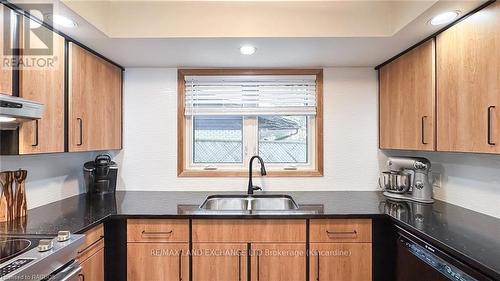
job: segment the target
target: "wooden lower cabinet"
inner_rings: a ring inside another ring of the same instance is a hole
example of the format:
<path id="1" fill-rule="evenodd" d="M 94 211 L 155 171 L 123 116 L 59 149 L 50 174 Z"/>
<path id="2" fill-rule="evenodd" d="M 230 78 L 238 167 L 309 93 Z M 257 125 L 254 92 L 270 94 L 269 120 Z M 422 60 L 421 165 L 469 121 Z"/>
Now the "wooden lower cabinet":
<path id="1" fill-rule="evenodd" d="M 372 243 L 310 243 L 311 254 L 310 261 L 310 276 L 309 280 L 314 281 L 372 281 Z"/>
<path id="2" fill-rule="evenodd" d="M 193 276 L 192 280 L 197 281 L 232 281 L 247 280 L 247 264 L 248 258 L 247 243 L 194 243 L 193 246 L 192 256 Z"/>
<path id="3" fill-rule="evenodd" d="M 104 228 L 102 224 L 101 224 L 85 232 L 85 240 L 83 244 L 78 251 L 77 259 L 80 264 L 82 271 L 79 275 L 80 281 L 104 281 L 104 268 L 105 264 L 104 257 L 105 253 L 104 244 Z"/>
<path id="4" fill-rule="evenodd" d="M 79 264 L 82 268 L 82 272 L 78 275 L 81 281 L 104 281 L 104 248 L 101 248 L 94 254 L 84 261 Z"/>
<path id="5" fill-rule="evenodd" d="M 305 243 L 290 244 L 286 243 L 271 244 L 267 243 L 254 243 L 251 245 L 252 249 L 252 269 L 251 280 L 260 281 L 306 281 L 306 247 Z"/>
<path id="6" fill-rule="evenodd" d="M 269 281 L 304 281 L 308 280 L 343 281 L 372 281 L 372 267 L 371 220 L 321 219 L 310 221 L 309 235 L 310 239 L 308 252 L 306 233 L 307 220 L 204 220 L 191 220 L 192 235 L 190 240 L 187 220 L 128 220 L 127 247 L 127 280 L 132 281 Z"/>
<path id="7" fill-rule="evenodd" d="M 189 281 L 189 259 L 188 250 L 189 248 L 187 243 L 127 243 L 127 280 L 132 281 Z"/>

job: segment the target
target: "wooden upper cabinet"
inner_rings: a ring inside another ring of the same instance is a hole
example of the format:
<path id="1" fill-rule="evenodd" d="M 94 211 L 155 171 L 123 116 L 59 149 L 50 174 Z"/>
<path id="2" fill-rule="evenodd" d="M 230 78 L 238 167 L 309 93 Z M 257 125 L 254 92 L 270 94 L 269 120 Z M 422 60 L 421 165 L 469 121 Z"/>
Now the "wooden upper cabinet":
<path id="1" fill-rule="evenodd" d="M 64 74 L 65 62 L 64 49 L 65 39 L 61 36 L 55 33 L 51 33 L 53 38 L 53 55 L 47 56 L 47 60 L 53 60 L 52 64 L 44 66 L 29 66 L 24 68 L 20 67 L 19 78 L 19 96 L 23 98 L 39 102 L 44 104 L 44 111 L 41 119 L 22 123 L 19 130 L 19 154 L 53 153 L 58 152 L 64 152 L 64 134 L 65 130 L 64 125 L 64 104 L 65 100 L 64 95 Z M 22 35 L 22 41 L 25 35 Z"/>
<path id="2" fill-rule="evenodd" d="M 0 94 L 12 95 L 13 91 L 13 72 L 11 68 L 3 64 L 4 58 L 7 58 L 3 55 L 5 54 L 4 45 L 5 34 L 4 33 L 4 12 L 11 10 L 0 3 L 0 62 L 2 62 L 0 65 Z"/>
<path id="3" fill-rule="evenodd" d="M 500 153 L 500 2 L 495 2 L 467 18 L 437 36 L 437 98 L 438 121 L 437 128 L 438 135 L 437 144 L 437 151 L 493 153 Z"/>
<path id="4" fill-rule="evenodd" d="M 380 149 L 435 150 L 435 78 L 435 43 L 432 39 L 386 65 L 380 69 L 380 122 L 379 126 L 380 134 Z"/>
<path id="5" fill-rule="evenodd" d="M 120 68 L 98 57 L 77 45 L 73 43 L 69 43 L 69 107 L 69 151 L 81 151 L 104 150 L 121 149 L 122 145 L 122 73 Z"/>

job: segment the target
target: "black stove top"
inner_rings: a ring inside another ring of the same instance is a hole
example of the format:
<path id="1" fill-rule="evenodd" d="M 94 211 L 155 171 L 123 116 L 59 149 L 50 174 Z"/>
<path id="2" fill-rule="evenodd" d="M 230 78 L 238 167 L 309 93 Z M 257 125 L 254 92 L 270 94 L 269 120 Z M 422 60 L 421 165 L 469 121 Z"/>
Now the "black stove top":
<path id="1" fill-rule="evenodd" d="M 30 246 L 34 244 L 33 242 L 27 239 L 19 238 L 5 238 L 1 240 L 0 241 L 0 263 L 2 263 L 7 260 L 12 258 L 32 248 Z"/>
<path id="2" fill-rule="evenodd" d="M 38 246 L 39 241 L 42 239 L 52 239 L 54 236 L 44 235 L 0 235 L 0 264 L 5 262 Z"/>

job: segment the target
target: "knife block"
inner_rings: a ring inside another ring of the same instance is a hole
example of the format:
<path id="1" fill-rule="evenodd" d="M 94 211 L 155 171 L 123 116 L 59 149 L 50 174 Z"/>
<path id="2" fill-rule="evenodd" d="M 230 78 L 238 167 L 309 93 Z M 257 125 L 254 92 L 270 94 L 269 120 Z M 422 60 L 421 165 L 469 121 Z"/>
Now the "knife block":
<path id="1" fill-rule="evenodd" d="M 16 220 L 18 218 L 25 217 L 27 213 L 26 195 L 25 188 L 25 181 L 27 174 L 27 170 L 19 170 L 17 171 L 8 171 L 0 172 L 0 183 L 1 187 L 0 202 L 0 222 L 7 222 Z M 15 182 L 15 188 L 13 187 Z"/>

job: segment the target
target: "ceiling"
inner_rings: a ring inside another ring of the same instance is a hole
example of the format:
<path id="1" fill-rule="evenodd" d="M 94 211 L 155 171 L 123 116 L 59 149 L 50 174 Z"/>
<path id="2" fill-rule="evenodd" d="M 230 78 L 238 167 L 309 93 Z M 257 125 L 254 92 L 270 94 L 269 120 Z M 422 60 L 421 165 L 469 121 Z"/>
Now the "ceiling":
<path id="1" fill-rule="evenodd" d="M 428 24 L 429 18 L 443 11 L 458 10 L 463 15 L 486 1 L 452 1 L 448 0 L 432 1 L 329 1 L 268 1 L 264 0 L 252 1 L 213 1 L 209 0 L 199 1 L 182 0 L 132 1 L 117 0 L 111 1 L 63 0 L 64 4 L 55 0 L 55 12 L 70 17 L 78 23 L 78 27 L 73 29 L 59 28 L 63 32 L 126 67 L 317 67 L 340 66 L 375 66 L 433 33 L 442 27 Z M 238 48 L 245 44 L 252 44 L 258 49 L 253 56 L 240 55 Z"/>

